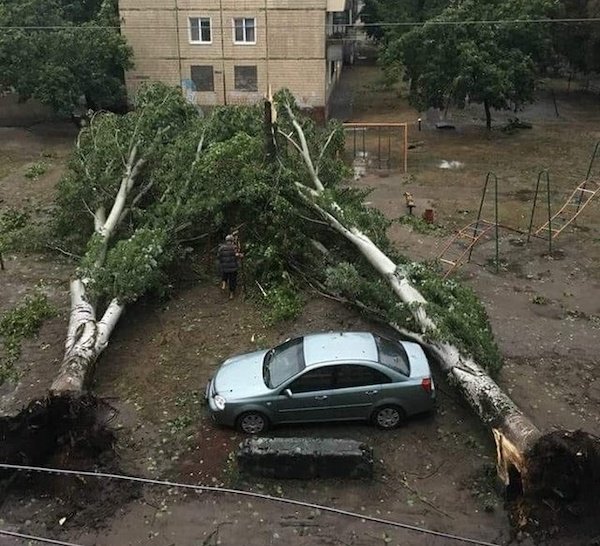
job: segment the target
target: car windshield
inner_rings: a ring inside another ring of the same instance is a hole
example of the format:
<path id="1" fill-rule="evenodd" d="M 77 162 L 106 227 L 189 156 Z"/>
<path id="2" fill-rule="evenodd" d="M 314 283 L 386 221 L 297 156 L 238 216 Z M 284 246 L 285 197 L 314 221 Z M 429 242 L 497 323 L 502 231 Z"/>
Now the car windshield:
<path id="1" fill-rule="evenodd" d="M 379 336 L 375 336 L 374 335 L 378 350 L 379 362 L 384 365 L 392 369 L 401 373 L 406 376 L 410 376 L 410 367 L 407 353 L 404 348 L 400 343 Z"/>
<path id="2" fill-rule="evenodd" d="M 266 354 L 263 366 L 263 377 L 266 385 L 270 388 L 276 388 L 305 368 L 305 364 L 303 346 L 303 338 L 299 338 L 288 341 L 279 346 L 272 349 Z"/>

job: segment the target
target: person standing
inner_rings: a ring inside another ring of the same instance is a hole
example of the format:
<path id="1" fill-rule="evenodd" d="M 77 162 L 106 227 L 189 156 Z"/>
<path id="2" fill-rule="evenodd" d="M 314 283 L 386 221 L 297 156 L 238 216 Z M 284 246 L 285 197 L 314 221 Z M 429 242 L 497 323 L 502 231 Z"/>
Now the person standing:
<path id="1" fill-rule="evenodd" d="M 233 299 L 234 297 L 237 286 L 237 279 L 239 264 L 240 253 L 236 247 L 234 237 L 231 235 L 227 235 L 224 243 L 219 246 L 217 255 L 221 274 L 222 284 L 222 291 L 229 287 L 229 300 Z"/>

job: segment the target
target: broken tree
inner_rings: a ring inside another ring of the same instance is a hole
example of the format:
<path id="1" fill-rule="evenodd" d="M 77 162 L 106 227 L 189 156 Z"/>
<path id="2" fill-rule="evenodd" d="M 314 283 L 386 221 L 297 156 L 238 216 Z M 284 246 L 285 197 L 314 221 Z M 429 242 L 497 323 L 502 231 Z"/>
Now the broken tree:
<path id="1" fill-rule="evenodd" d="M 499 472 L 506 482 L 535 487 L 539 482 L 538 448 L 546 438 L 493 381 L 490 371 L 498 370 L 501 360 L 482 306 L 472 292 L 454 281 L 444 281 L 422 265 L 411 263 L 396 254 L 386 235 L 388 223 L 382 215 L 364 205 L 365 194 L 341 184 L 349 172 L 339 157 L 344 149 L 343 131 L 333 123 L 324 131 L 297 113 L 289 93 L 278 94 L 279 112 L 267 110 L 272 121 L 265 146 L 264 107 L 221 107 L 203 119 L 175 90 L 153 85 L 142 92 L 135 111 L 122 118 L 101 114 L 82 134 L 69 174 L 60 186 L 59 209 L 64 232 L 73 239 L 72 252 L 82 245 L 85 251 L 72 286 L 72 313 L 65 358 L 52 390 L 57 394 L 82 392 L 94 366 L 125 306 L 145 293 L 162 289 L 172 281 L 172 266 L 183 263 L 191 254 L 214 255 L 213 237 L 221 237 L 234 226 L 243 226 L 246 279 L 259 281 L 270 304 L 290 315 L 297 306 L 298 280 L 307 272 L 323 284 L 338 282 L 347 298 L 383 312 L 381 316 L 401 333 L 420 339 L 436 357 L 445 373 L 496 436 Z M 323 268 L 323 251 L 327 254 L 331 267 Z"/>
<path id="2" fill-rule="evenodd" d="M 318 159 L 314 162 L 304 130 L 296 115 L 288 97 L 284 96 L 274 106 L 279 106 L 278 116 L 271 116 L 280 120 L 279 127 L 274 126 L 273 132 L 284 138 L 299 155 L 305 166 L 305 175 L 310 183 L 296 182 L 298 194 L 330 227 L 352 244 L 389 287 L 401 305 L 410 311 L 418 332 L 407 331 L 404 325 L 388 320 L 389 324 L 401 334 L 417 340 L 427 347 L 435 357 L 450 383 L 456 387 L 483 422 L 491 427 L 497 447 L 497 467 L 499 475 L 506 485 L 521 490 L 539 487 L 539 483 L 530 483 L 530 469 L 539 467 L 539 461 L 534 461 L 536 450 L 545 437 L 496 383 L 484 367 L 478 364 L 470 354 L 446 339 L 436 317 L 430 316 L 428 300 L 421 294 L 414 281 L 415 269 L 414 264 L 397 264 L 364 232 L 352 220 L 352 214 L 337 203 L 319 176 L 320 162 L 326 149 L 322 149 Z M 325 148 L 334 137 L 333 131 L 324 143 Z M 440 285 L 444 282 L 450 285 L 453 281 L 438 281 Z M 454 309 L 448 309 L 448 313 L 452 314 Z"/>
<path id="3" fill-rule="evenodd" d="M 58 187 L 57 214 L 60 235 L 71 253 L 83 255 L 71 283 L 71 309 L 63 362 L 50 390 L 55 395 L 84 395 L 98 358 L 127 307 L 146 293 L 165 294 L 177 272 L 177 266 L 186 262 L 194 251 L 194 244 L 209 240 L 215 234 L 221 237 L 233 226 L 251 221 L 257 225 L 261 236 L 273 234 L 266 244 L 271 244 L 281 235 L 285 214 L 278 212 L 277 188 L 269 171 L 264 170 L 262 125 L 252 109 L 216 109 L 212 116 L 204 117 L 180 95 L 179 90 L 158 84 L 142 88 L 133 111 L 124 116 L 102 113 L 93 117 L 89 127 L 82 130 L 67 174 Z M 201 247 L 201 255 L 215 249 Z"/>
<path id="4" fill-rule="evenodd" d="M 183 179 L 178 186 L 163 186 L 150 168 L 159 165 L 180 131 L 197 115 L 193 108 L 185 103 L 176 90 L 163 87 L 151 87 L 139 94 L 135 111 L 124 116 L 101 114 L 94 117 L 89 126 L 80 133 L 68 175 L 61 181 L 58 192 L 59 226 L 73 249 L 84 248 L 85 254 L 71 283 L 71 309 L 63 362 L 50 391 L 56 395 L 83 392 L 97 358 L 107 345 L 110 335 L 123 313 L 126 305 L 160 283 L 162 271 L 173 255 L 173 234 L 180 220 L 179 209 L 189 187 Z"/>

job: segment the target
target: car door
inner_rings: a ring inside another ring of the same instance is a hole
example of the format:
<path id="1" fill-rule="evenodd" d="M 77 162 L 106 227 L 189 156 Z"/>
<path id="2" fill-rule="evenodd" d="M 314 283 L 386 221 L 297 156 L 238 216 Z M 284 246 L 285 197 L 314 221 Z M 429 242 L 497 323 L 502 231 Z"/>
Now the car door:
<path id="1" fill-rule="evenodd" d="M 383 372 L 365 363 L 347 363 L 334 366 L 333 371 L 334 388 L 328 396 L 327 402 L 328 410 L 328 418 L 332 420 L 346 420 L 367 419 L 371 416 L 374 406 L 383 395 L 383 387 L 393 380 Z"/>
<path id="2" fill-rule="evenodd" d="M 277 397 L 271 404 L 272 411 L 278 423 L 309 422 L 327 420 L 327 403 L 333 387 L 333 370 L 331 366 L 323 366 L 310 369 L 281 388 Z M 289 389 L 291 396 L 285 394 Z"/>

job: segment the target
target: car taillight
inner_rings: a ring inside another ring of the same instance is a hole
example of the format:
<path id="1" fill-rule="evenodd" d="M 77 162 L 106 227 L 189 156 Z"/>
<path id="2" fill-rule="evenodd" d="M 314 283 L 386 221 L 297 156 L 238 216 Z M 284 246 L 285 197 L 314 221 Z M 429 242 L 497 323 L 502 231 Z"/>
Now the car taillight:
<path id="1" fill-rule="evenodd" d="M 431 394 L 432 390 L 432 382 L 431 378 L 424 378 L 421 383 L 422 388 L 429 394 Z"/>

